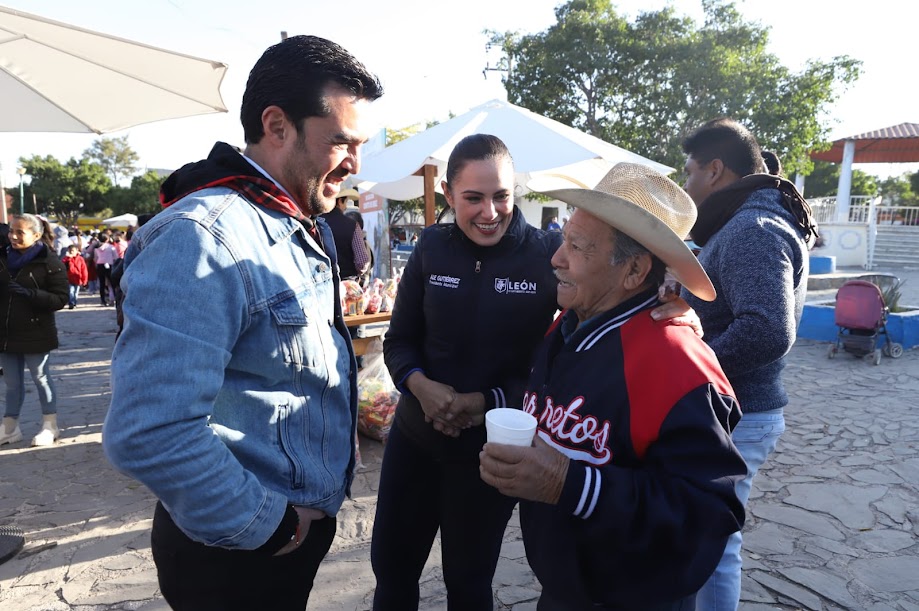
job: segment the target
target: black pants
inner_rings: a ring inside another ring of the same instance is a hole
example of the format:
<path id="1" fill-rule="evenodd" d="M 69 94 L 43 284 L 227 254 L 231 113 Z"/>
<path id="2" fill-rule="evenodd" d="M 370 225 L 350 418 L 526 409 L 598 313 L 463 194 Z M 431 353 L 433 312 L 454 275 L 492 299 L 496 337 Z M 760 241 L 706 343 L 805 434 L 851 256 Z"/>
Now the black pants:
<path id="1" fill-rule="evenodd" d="M 177 611 L 254 611 L 265 609 L 276 611 L 301 611 L 305 609 L 319 564 L 330 548 L 336 529 L 336 519 L 331 517 L 312 522 L 305 540 L 296 551 L 280 556 L 268 556 L 259 552 L 212 547 L 193 541 L 178 528 L 160 502 L 156 506 L 152 530 L 151 545 L 161 592 L 171 608 Z"/>
<path id="2" fill-rule="evenodd" d="M 96 265 L 97 278 L 99 283 L 99 291 L 100 301 L 102 305 L 108 305 L 108 287 L 112 284 L 111 273 L 111 268 L 104 265 Z"/>
<path id="3" fill-rule="evenodd" d="M 384 452 L 371 550 L 372 566 L 377 582 L 373 606 L 374 611 L 411 611 L 419 608 L 419 580 L 439 526 L 441 533 L 443 573 L 448 595 L 448 610 L 453 611 L 489 611 L 493 609 L 492 583 L 504 532 L 516 501 L 500 493 L 480 480 L 477 454 L 457 461 L 438 461 L 407 438 L 394 422 Z"/>

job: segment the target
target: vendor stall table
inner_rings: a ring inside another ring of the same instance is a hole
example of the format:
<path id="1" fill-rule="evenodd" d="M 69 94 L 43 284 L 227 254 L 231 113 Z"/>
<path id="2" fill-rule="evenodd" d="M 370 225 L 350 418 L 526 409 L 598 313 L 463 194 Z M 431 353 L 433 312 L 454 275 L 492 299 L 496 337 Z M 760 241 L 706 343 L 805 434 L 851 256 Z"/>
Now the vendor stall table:
<path id="1" fill-rule="evenodd" d="M 348 327 L 358 327 L 356 326 L 378 323 L 387 323 L 391 318 L 391 312 L 383 312 L 381 313 L 345 316 L 344 321 Z M 379 337 L 365 337 L 353 338 L 352 342 L 356 356 L 363 356 L 371 342 Z"/>

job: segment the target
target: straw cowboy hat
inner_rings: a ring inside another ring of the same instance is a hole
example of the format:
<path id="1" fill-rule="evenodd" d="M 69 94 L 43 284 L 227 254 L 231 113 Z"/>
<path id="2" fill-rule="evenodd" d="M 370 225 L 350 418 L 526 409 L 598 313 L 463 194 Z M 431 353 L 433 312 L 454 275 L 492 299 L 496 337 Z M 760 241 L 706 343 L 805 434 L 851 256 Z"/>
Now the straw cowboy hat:
<path id="1" fill-rule="evenodd" d="M 339 194 L 335 197 L 338 199 L 345 197 L 351 200 L 355 201 L 359 201 L 359 194 L 357 190 L 352 188 L 347 188 L 339 191 Z"/>
<path id="2" fill-rule="evenodd" d="M 697 212 L 693 201 L 676 183 L 647 166 L 629 163 L 619 163 L 612 168 L 592 190 L 581 184 L 578 188 L 570 188 L 576 182 L 566 176 L 546 174 L 533 178 L 526 187 L 584 210 L 635 240 L 664 262 L 680 283 L 697 297 L 707 301 L 715 301 L 716 292 L 708 276 L 684 240 L 695 223 Z"/>

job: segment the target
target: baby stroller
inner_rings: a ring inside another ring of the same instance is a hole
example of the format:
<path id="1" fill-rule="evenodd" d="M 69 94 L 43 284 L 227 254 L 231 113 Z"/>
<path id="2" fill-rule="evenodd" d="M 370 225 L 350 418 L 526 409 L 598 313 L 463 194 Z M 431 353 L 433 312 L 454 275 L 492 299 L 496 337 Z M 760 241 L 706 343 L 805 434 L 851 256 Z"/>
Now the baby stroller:
<path id="1" fill-rule="evenodd" d="M 891 341 L 886 329 L 888 309 L 881 289 L 877 284 L 864 280 L 849 280 L 836 292 L 835 323 L 839 328 L 836 343 L 829 348 L 828 358 L 834 358 L 840 347 L 857 357 L 865 357 L 876 365 L 880 365 L 882 352 L 893 358 L 899 358 L 903 353 L 902 345 Z M 878 348 L 882 334 L 884 343 L 882 348 Z"/>

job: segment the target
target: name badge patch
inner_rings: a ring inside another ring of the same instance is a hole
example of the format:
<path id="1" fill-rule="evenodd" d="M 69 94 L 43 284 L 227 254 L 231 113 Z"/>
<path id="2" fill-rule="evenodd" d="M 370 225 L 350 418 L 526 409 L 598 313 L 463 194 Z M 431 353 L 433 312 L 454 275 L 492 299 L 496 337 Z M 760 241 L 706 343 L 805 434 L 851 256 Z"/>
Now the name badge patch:
<path id="1" fill-rule="evenodd" d="M 458 288 L 460 282 L 460 278 L 443 275 L 431 274 L 429 278 L 429 284 L 433 286 L 439 286 L 454 289 Z"/>

